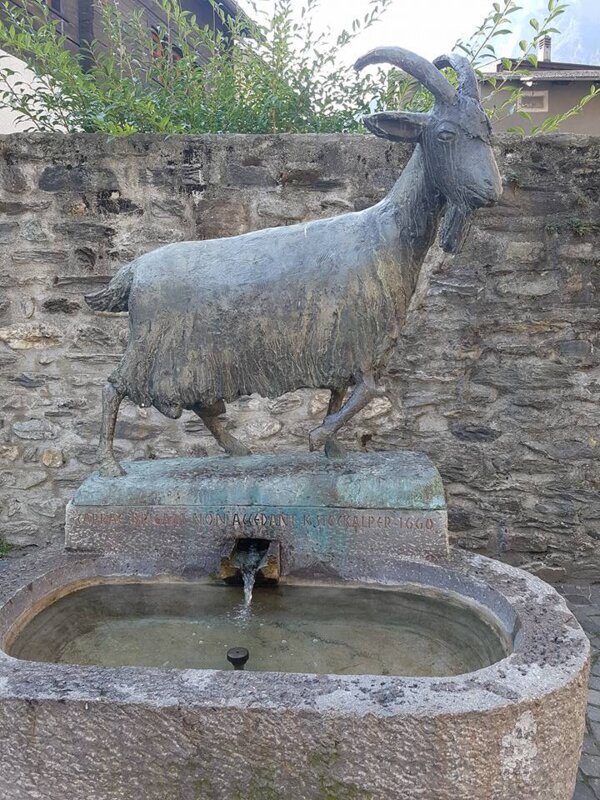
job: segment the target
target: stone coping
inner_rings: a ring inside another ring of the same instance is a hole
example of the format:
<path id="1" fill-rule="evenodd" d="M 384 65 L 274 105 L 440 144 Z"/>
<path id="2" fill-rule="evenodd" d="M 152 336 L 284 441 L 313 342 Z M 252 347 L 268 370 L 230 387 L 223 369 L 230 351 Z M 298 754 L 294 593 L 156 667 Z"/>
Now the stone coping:
<path id="1" fill-rule="evenodd" d="M 318 453 L 258 455 L 243 457 L 216 456 L 203 458 L 175 458 L 122 463 L 127 475 L 116 478 L 106 478 L 94 473 L 78 489 L 72 501 L 74 506 L 206 506 L 241 506 L 254 507 L 269 506 L 382 509 L 439 510 L 446 508 L 444 489 L 439 472 L 425 454 L 403 450 L 393 452 L 349 453 L 342 459 L 330 459 Z"/>
<path id="2" fill-rule="evenodd" d="M 420 678 L 388 676 L 353 676 L 198 670 L 170 670 L 134 667 L 112 668 L 62 665 L 21 661 L 0 652 L 0 702 L 12 700 L 44 700 L 143 705 L 153 708 L 178 706 L 260 710 L 379 717 L 480 713 L 537 701 L 586 678 L 590 647 L 588 640 L 561 596 L 551 586 L 513 567 L 455 549 L 443 565 L 415 561 L 395 562 L 377 583 L 387 586 L 413 585 L 450 592 L 483 607 L 496 618 L 508 636 L 514 636 L 513 654 L 491 666 L 465 675 L 443 678 Z M 102 580 L 185 579 L 186 575 L 171 569 L 168 563 L 73 554 L 52 550 L 5 562 L 0 573 L 0 640 L 5 648 L 10 643 L 11 629 L 24 616 L 65 594 L 65 587 L 79 587 Z"/>

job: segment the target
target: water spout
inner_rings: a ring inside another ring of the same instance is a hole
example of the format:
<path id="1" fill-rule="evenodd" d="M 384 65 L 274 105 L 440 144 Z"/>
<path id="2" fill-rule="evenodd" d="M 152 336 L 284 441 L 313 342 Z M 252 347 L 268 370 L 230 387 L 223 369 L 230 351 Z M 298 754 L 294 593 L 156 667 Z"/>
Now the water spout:
<path id="1" fill-rule="evenodd" d="M 230 556 L 222 559 L 221 568 L 221 577 L 229 583 L 242 584 L 244 589 L 244 609 L 248 610 L 251 606 L 253 590 L 258 578 L 261 584 L 275 584 L 279 582 L 280 568 L 280 548 L 279 543 L 266 539 L 256 538 L 241 538 L 236 541 Z"/>

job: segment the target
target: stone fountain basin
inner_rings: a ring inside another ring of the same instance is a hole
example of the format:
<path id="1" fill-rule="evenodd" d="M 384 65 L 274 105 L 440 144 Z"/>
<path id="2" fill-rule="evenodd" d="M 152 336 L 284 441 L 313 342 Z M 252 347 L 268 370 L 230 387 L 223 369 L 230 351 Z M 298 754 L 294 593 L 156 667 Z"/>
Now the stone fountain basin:
<path id="1" fill-rule="evenodd" d="M 5 655 L 15 634 L 34 615 L 67 592 L 103 581 L 194 577 L 173 562 L 47 552 L 3 564 L 0 594 L 0 796 L 17 800 L 114 800 L 136 796 L 148 800 L 268 800 L 282 797 L 315 800 L 377 800 L 385 798 L 421 798 L 441 800 L 571 800 L 584 725 L 589 643 L 558 592 L 539 580 L 507 565 L 455 550 L 438 563 L 396 561 L 381 571 L 377 583 L 450 592 L 489 611 L 514 643 L 511 655 L 477 672 L 446 678 L 411 678 L 365 675 L 354 676 L 127 667 L 105 668 L 22 661 Z"/>

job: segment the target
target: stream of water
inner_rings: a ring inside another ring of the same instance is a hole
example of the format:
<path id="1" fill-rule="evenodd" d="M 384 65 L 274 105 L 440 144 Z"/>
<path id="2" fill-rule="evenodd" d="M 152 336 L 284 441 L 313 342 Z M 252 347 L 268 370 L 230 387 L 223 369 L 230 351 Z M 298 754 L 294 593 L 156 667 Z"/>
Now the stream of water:
<path id="1" fill-rule="evenodd" d="M 241 550 L 236 553 L 234 564 L 239 567 L 242 576 L 244 592 L 244 603 L 242 611 L 247 615 L 250 613 L 254 586 L 258 572 L 265 564 L 267 560 L 267 549 L 258 547 L 254 542 L 247 550 Z"/>
<path id="2" fill-rule="evenodd" d="M 254 585 L 256 580 L 257 570 L 253 569 L 247 569 L 242 571 L 244 594 L 244 607 L 249 610 L 251 607 Z"/>

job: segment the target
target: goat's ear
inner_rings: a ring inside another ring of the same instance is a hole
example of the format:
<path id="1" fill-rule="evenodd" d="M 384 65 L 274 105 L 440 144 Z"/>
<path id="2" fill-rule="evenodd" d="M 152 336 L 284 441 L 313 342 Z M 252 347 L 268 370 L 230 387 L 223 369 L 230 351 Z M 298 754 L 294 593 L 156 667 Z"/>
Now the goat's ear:
<path id="1" fill-rule="evenodd" d="M 411 142 L 417 142 L 420 138 L 423 131 L 429 119 L 429 115 L 425 113 L 405 112 L 389 112 L 385 111 L 363 117 L 363 121 L 368 130 L 380 137 L 394 141 Z"/>

